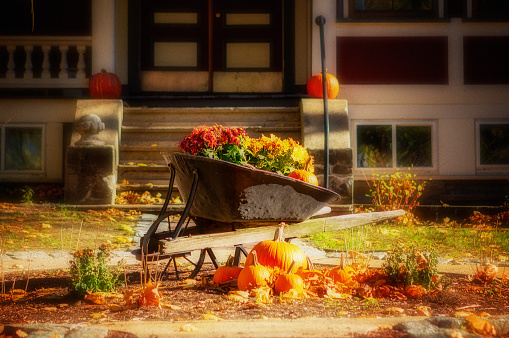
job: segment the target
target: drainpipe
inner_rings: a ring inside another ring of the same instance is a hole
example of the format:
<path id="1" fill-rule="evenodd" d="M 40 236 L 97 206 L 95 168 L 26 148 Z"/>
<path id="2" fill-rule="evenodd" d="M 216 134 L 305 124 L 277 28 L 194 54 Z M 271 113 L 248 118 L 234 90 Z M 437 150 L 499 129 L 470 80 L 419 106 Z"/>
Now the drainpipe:
<path id="1" fill-rule="evenodd" d="M 329 187 L 329 123 L 327 86 L 326 75 L 325 47 L 324 36 L 324 26 L 326 21 L 324 17 L 320 15 L 315 19 L 315 23 L 319 26 L 320 30 L 320 44 L 321 54 L 322 76 L 323 103 L 324 105 L 324 187 L 328 189 Z"/>

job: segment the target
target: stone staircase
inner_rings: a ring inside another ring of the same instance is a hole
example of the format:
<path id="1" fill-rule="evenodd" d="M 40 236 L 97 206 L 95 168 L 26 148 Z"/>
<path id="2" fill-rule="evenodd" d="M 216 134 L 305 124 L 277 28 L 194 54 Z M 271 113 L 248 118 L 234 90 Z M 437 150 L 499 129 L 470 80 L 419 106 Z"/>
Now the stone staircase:
<path id="1" fill-rule="evenodd" d="M 118 173 L 118 184 L 117 193 L 126 190 L 140 192 L 149 191 L 154 195 L 160 192 L 164 199 L 167 191 L 169 179 L 169 171 L 160 152 L 178 151 L 178 142 L 194 128 L 201 125 L 212 125 L 216 123 L 224 126 L 243 127 L 250 137 L 274 134 L 282 138 L 290 137 L 300 141 L 301 137 L 301 121 L 300 110 L 298 106 L 283 106 L 281 107 L 134 107 L 124 107 Z"/>

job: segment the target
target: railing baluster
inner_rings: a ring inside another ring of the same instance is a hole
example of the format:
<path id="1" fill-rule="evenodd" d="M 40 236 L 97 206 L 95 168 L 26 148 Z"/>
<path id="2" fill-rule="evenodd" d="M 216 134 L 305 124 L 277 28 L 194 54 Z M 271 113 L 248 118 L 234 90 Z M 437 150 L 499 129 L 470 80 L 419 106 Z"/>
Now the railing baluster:
<path id="1" fill-rule="evenodd" d="M 15 67 L 14 54 L 16 49 L 16 45 L 9 45 L 7 46 L 8 58 L 6 76 L 7 79 L 14 79 L 15 77 Z"/>
<path id="2" fill-rule="evenodd" d="M 33 71 L 32 58 L 32 54 L 34 46 L 32 45 L 28 45 L 24 46 L 26 56 L 24 73 L 23 74 L 23 78 L 28 79 L 34 78 L 33 77 Z"/>
<path id="3" fill-rule="evenodd" d="M 61 45 L 59 47 L 61 55 L 60 69 L 60 73 L 59 74 L 61 73 L 65 79 L 69 78 L 69 71 L 68 66 L 67 55 L 69 48 L 69 46 L 67 45 Z"/>
<path id="4" fill-rule="evenodd" d="M 51 78 L 50 67 L 51 67 L 49 57 L 49 53 L 51 49 L 51 46 L 47 45 L 43 45 L 42 47 L 43 55 L 42 67 L 41 78 L 43 79 L 47 79 Z"/>
<path id="5" fill-rule="evenodd" d="M 77 68 L 77 72 L 76 77 L 79 79 L 85 79 L 86 77 L 85 67 L 86 67 L 84 55 L 86 50 L 86 46 L 77 46 L 78 56 Z"/>

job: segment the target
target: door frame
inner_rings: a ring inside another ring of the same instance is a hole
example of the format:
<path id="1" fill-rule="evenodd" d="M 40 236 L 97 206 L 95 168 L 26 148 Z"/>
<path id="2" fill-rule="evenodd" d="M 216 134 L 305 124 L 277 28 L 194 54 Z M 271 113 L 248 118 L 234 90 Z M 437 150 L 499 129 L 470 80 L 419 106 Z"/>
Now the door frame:
<path id="1" fill-rule="evenodd" d="M 142 91 L 141 86 L 141 12 L 142 0 L 128 0 L 128 89 L 126 94 L 130 96 L 148 96 L 161 95 L 161 92 L 148 92 Z M 295 77 L 294 73 L 295 61 L 295 37 L 294 33 L 295 21 L 295 5 L 293 0 L 282 0 L 283 4 L 283 15 L 284 19 L 283 24 L 283 86 L 282 91 L 273 94 L 293 94 L 299 89 L 295 84 Z M 224 96 L 224 93 L 216 93 L 208 91 L 203 93 L 179 92 L 171 92 L 171 95 L 190 96 L 208 96 L 213 95 L 220 96 Z M 237 93 L 234 95 L 247 95 L 252 96 L 254 93 Z M 258 94 L 262 96 L 265 94 Z"/>

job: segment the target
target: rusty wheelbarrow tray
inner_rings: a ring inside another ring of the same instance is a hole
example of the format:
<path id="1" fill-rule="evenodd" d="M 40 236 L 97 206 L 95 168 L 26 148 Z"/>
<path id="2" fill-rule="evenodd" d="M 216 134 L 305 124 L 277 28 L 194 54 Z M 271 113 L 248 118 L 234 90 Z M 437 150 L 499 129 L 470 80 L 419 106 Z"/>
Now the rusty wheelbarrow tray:
<path id="1" fill-rule="evenodd" d="M 340 216 L 310 219 L 314 215 L 329 204 L 339 198 L 338 194 L 330 190 L 271 172 L 251 168 L 220 160 L 180 153 L 162 153 L 170 170 L 170 180 L 167 196 L 158 217 L 153 223 L 141 241 L 140 259 L 170 259 L 165 270 L 176 257 L 186 257 L 192 250 L 201 250 L 200 258 L 193 271 L 190 277 L 193 278 L 199 271 L 207 253 L 216 267 L 219 265 L 211 249 L 220 246 L 236 246 L 235 261 L 238 265 L 240 253 L 247 254 L 241 244 L 249 243 L 271 238 L 276 226 L 281 222 L 290 224 L 285 232 L 288 237 L 295 237 L 325 231 L 352 227 L 401 216 L 403 211 Z M 174 183 L 185 202 L 183 211 L 169 211 L 168 207 Z M 167 231 L 157 231 L 160 224 L 167 219 L 169 225 Z M 178 218 L 172 228 L 170 218 Z M 189 225 L 195 223 L 195 227 Z"/>

